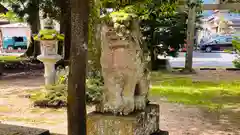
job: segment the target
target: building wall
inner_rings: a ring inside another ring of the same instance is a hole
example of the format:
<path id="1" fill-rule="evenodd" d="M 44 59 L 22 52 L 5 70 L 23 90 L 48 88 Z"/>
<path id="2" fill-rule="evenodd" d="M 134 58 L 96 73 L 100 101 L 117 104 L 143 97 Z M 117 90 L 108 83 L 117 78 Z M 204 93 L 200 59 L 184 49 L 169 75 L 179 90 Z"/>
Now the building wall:
<path id="1" fill-rule="evenodd" d="M 20 36 L 24 36 L 29 37 L 30 36 L 30 32 L 31 32 L 29 28 L 26 28 L 22 27 L 24 28 L 19 27 L 21 28 L 9 27 L 11 28 L 7 27 L 3 27 L 5 28 L 0 28 L 2 32 L 2 36 L 5 37 Z"/>

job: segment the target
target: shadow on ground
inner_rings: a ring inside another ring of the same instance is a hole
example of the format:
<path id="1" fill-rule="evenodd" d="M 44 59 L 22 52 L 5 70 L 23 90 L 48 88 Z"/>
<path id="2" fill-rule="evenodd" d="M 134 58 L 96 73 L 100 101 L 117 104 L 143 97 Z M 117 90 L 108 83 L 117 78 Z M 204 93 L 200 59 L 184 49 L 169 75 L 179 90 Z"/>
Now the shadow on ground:
<path id="1" fill-rule="evenodd" d="M 239 135 L 240 133 L 240 116 L 239 112 L 234 112 L 233 110 L 223 111 L 209 111 L 208 109 L 204 108 L 197 107 L 189 105 L 176 104 L 158 100 L 159 101 L 155 100 L 154 101 L 160 104 L 160 129 L 163 130 L 168 131 L 170 135 Z"/>

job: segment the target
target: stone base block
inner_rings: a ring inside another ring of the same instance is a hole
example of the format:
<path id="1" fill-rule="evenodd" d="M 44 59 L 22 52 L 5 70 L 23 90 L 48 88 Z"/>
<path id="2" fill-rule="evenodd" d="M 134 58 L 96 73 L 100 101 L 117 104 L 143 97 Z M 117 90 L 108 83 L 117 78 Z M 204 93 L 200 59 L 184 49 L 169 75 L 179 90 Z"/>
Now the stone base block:
<path id="1" fill-rule="evenodd" d="M 4 68 L 4 64 L 0 62 L 0 75 L 4 74 L 3 73 Z"/>
<path id="2" fill-rule="evenodd" d="M 0 124 L 0 135 L 50 135 L 50 132 L 48 130 L 42 129 L 32 128 L 20 126 L 10 125 L 4 124 Z"/>
<path id="3" fill-rule="evenodd" d="M 160 130 L 156 132 L 150 135 L 169 135 L 169 132 L 168 131 L 164 131 Z"/>
<path id="4" fill-rule="evenodd" d="M 144 109 L 146 110 L 135 112 L 127 116 L 114 116 L 113 114 L 107 113 L 103 113 L 93 112 L 87 115 L 87 135 L 150 135 L 158 131 L 159 127 L 159 105 L 151 104 L 150 104 Z"/>

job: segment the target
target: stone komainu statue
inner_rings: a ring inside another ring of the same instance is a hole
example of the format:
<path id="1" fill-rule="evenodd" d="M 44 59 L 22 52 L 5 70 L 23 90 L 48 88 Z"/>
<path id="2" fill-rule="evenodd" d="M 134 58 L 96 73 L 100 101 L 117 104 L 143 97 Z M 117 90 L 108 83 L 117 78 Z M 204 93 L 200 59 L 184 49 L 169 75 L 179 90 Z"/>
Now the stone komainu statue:
<path id="1" fill-rule="evenodd" d="M 105 23 L 102 25 L 101 38 L 102 43 L 101 44 L 101 59 L 102 73 L 104 80 L 104 84 L 103 99 L 101 103 L 97 105 L 96 110 L 102 112 L 111 112 L 115 114 L 127 115 L 135 110 L 142 110 L 145 108 L 148 101 L 149 82 L 148 75 L 147 62 L 145 61 L 143 51 L 140 46 L 140 34 L 138 22 L 134 17 L 128 14 L 124 13 L 120 14 L 120 13 L 115 14 L 111 12 L 110 21 L 112 23 Z"/>

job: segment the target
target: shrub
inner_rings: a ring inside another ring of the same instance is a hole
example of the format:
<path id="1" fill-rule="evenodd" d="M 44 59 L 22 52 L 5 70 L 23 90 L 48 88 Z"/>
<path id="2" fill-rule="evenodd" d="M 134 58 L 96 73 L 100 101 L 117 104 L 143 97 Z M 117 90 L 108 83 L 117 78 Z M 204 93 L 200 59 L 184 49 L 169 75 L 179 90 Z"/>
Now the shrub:
<path id="1" fill-rule="evenodd" d="M 236 37 L 238 36 L 234 37 L 234 41 L 233 39 L 232 42 L 234 49 L 236 49 L 236 51 L 238 55 L 238 57 L 233 61 L 233 65 L 237 68 L 240 68 L 240 37 Z"/>
<path id="2" fill-rule="evenodd" d="M 34 102 L 34 106 L 45 107 L 54 107 L 52 108 L 65 107 L 67 104 L 67 90 L 68 76 L 69 70 L 67 66 L 65 69 L 58 69 L 57 71 L 57 75 L 56 79 L 57 83 L 55 86 L 46 86 L 46 89 L 33 93 L 32 94 L 31 98 Z M 103 80 L 101 76 L 98 75 L 100 74 L 94 74 L 94 76 L 89 76 L 87 79 L 86 83 L 87 87 L 86 92 L 86 100 L 88 104 L 94 104 L 100 102 L 102 93 L 103 85 Z"/>
<path id="3" fill-rule="evenodd" d="M 34 106 L 45 107 L 54 107 L 52 108 L 65 107 L 67 104 L 67 90 L 65 85 L 58 85 L 54 86 L 47 86 L 46 89 L 42 90 L 36 92 L 31 95 L 31 98 L 34 102 Z"/>
<path id="4" fill-rule="evenodd" d="M 225 54 L 226 53 L 228 53 L 232 54 L 233 52 L 233 51 L 228 49 L 224 49 Z"/>
<path id="5" fill-rule="evenodd" d="M 87 79 L 87 83 L 85 84 L 87 84 L 86 97 L 87 103 L 94 103 L 92 104 L 99 103 L 101 100 L 101 98 L 103 86 L 103 82 L 102 78 L 98 77 L 99 78 L 91 78 Z"/>
<path id="6" fill-rule="evenodd" d="M 240 58 L 239 57 L 233 61 L 233 65 L 237 68 L 240 68 Z"/>

